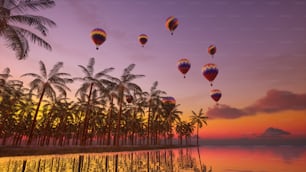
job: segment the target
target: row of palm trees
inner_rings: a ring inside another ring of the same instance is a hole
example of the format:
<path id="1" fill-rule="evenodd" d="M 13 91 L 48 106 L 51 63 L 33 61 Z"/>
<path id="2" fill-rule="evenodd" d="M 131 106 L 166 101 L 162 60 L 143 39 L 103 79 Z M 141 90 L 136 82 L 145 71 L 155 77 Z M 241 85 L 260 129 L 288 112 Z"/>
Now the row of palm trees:
<path id="1" fill-rule="evenodd" d="M 57 62 L 49 72 L 44 63 L 40 60 L 40 74 L 32 73 L 23 74 L 22 77 L 31 77 L 30 88 L 25 87 L 22 81 L 11 79 L 10 69 L 6 68 L 0 75 L 0 137 L 3 145 L 10 143 L 14 145 L 24 144 L 25 140 L 27 145 L 47 145 L 51 144 L 66 145 L 88 145 L 92 144 L 111 145 L 128 145 L 145 144 L 149 145 L 156 144 L 172 144 L 175 129 L 181 144 L 184 136 L 187 144 L 190 144 L 190 139 L 196 125 L 198 134 L 198 129 L 202 127 L 206 122 L 207 117 L 203 115 L 202 108 L 199 113 L 192 112 L 193 114 L 189 122 L 181 119 L 182 112 L 178 110 L 179 104 L 174 106 L 162 103 L 161 97 L 166 96 L 166 92 L 158 89 L 158 81 L 153 82 L 150 92 L 143 91 L 140 86 L 133 81 L 144 76 L 132 73 L 136 64 L 132 64 L 125 68 L 120 78 L 113 77 L 109 74 L 115 68 L 107 68 L 98 72 L 94 70 L 95 59 L 91 58 L 87 66 L 79 65 L 84 75 L 81 77 L 72 77 L 69 73 L 61 72 L 63 66 L 62 62 Z M 71 91 L 68 85 L 74 82 L 80 82 L 80 86 L 76 91 L 73 100 L 67 96 L 68 91 Z"/>

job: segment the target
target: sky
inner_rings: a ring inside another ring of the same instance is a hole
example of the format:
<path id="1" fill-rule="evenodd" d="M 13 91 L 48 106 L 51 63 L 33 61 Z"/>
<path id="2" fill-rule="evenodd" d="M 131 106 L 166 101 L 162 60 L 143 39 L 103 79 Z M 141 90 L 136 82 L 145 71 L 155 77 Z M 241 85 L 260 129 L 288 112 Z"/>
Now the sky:
<path id="1" fill-rule="evenodd" d="M 55 7 L 35 13 L 27 11 L 31 14 L 43 15 L 56 22 L 57 26 L 50 29 L 46 40 L 52 45 L 52 51 L 46 50 L 34 44 L 30 44 L 30 52 L 26 60 L 17 60 L 13 51 L 6 47 L 4 39 L 0 38 L 0 70 L 9 67 L 13 76 L 26 82 L 27 78 L 19 78 L 22 74 L 30 72 L 39 73 L 39 60 L 43 61 L 49 70 L 55 64 L 60 61 L 64 62 L 63 72 L 70 73 L 73 77 L 82 76 L 82 72 L 78 65 L 87 65 L 90 58 L 95 57 L 95 73 L 112 66 L 116 69 L 110 75 L 119 77 L 122 73 L 124 68 L 133 63 L 136 66 L 132 73 L 145 75 L 145 77 L 134 81 L 148 92 L 154 81 L 158 81 L 158 89 L 166 91 L 168 96 L 173 96 L 183 113 L 182 118 L 187 120 L 193 111 L 198 112 L 202 107 L 208 118 L 208 125 L 201 128 L 201 138 L 224 138 L 259 137 L 270 127 L 276 128 L 289 133 L 293 137 L 306 137 L 306 10 L 306 2 L 302 0 L 235 0 L 231 1 L 225 0 L 206 1 L 200 0 L 158 0 L 154 1 L 138 0 L 93 0 L 89 1 L 77 0 L 67 0 L 57 1 Z M 219 69 L 219 73 L 212 85 L 202 76 L 201 67 L 208 63 L 215 63 Z M 107 34 L 106 40 L 97 51 L 90 37 L 90 32 L 95 28 L 103 28 Z M 177 67 L 177 61 L 182 58 L 188 58 L 192 66 L 184 79 Z M 165 21 L 170 16 L 175 16 L 180 22 L 173 35 L 165 28 Z M 210 96 L 211 89 L 219 89 L 223 92 L 218 107 Z M 141 47 L 137 39 L 139 34 L 147 34 L 149 38 L 145 47 Z M 212 44 L 216 45 L 217 51 L 213 58 L 208 54 L 207 47 Z M 73 91 L 80 86 L 76 83 L 70 86 Z M 75 92 L 69 94 L 73 97 Z"/>

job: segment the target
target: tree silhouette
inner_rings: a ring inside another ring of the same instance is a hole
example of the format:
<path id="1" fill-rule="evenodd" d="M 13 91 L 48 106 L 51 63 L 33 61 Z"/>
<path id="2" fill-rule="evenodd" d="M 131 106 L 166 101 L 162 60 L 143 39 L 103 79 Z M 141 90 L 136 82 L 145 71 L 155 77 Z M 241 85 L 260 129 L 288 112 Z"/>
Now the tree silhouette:
<path id="1" fill-rule="evenodd" d="M 35 77 L 33 78 L 35 79 L 30 82 L 31 92 L 36 90 L 38 97 L 39 95 L 39 100 L 36 108 L 32 124 L 30 130 L 29 136 L 27 144 L 30 145 L 32 141 L 33 133 L 36 123 L 37 117 L 41 103 L 43 99 L 44 95 L 45 95 L 53 100 L 55 100 L 56 96 L 55 88 L 62 96 L 66 97 L 66 90 L 70 91 L 70 89 L 65 85 L 68 83 L 72 83 L 73 80 L 69 78 L 63 78 L 71 75 L 67 73 L 58 72 L 63 66 L 63 62 L 59 62 L 53 66 L 53 67 L 48 74 L 47 71 L 45 64 L 41 61 L 39 63 L 40 67 L 40 71 L 41 75 L 34 73 L 27 73 L 22 75 L 22 77 L 26 76 Z"/>
<path id="2" fill-rule="evenodd" d="M 197 126 L 197 145 L 199 145 L 198 141 L 199 139 L 199 128 L 202 128 L 204 122 L 205 125 L 207 125 L 207 121 L 205 121 L 209 118 L 207 116 L 203 116 L 205 115 L 202 108 L 201 108 L 199 112 L 200 113 L 194 113 L 196 112 L 192 111 L 193 115 L 191 116 L 192 124 L 196 124 Z"/>
<path id="3" fill-rule="evenodd" d="M 47 26 L 51 27 L 56 25 L 55 22 L 45 17 L 35 15 L 25 14 L 26 10 L 30 10 L 37 11 L 41 9 L 50 8 L 56 5 L 53 0 L 19 0 L 21 1 L 13 0 L 0 0 L 0 37 L 5 38 L 7 44 L 12 50 L 16 52 L 16 56 L 19 60 L 24 59 L 28 56 L 29 46 L 28 39 L 34 43 L 37 43 L 38 45 L 50 50 L 52 49 L 51 45 L 40 36 L 33 32 L 28 29 L 29 27 L 34 29 L 39 32 L 43 36 L 47 36 L 48 32 Z"/>

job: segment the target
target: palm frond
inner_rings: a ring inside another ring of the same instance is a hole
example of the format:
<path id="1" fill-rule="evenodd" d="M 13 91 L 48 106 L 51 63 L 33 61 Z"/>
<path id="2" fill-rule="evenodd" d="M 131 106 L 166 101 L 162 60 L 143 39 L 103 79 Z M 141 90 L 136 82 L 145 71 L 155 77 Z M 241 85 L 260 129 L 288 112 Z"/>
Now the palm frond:
<path id="1" fill-rule="evenodd" d="M 98 74 L 95 74 L 94 78 L 99 78 L 103 76 L 107 76 L 110 77 L 110 76 L 106 74 L 114 70 L 114 68 L 112 67 L 109 68 L 107 68 L 102 71 L 97 73 Z"/>
<path id="2" fill-rule="evenodd" d="M 37 45 L 38 45 L 45 48 L 46 49 L 51 51 L 52 49 L 51 45 L 46 41 L 34 33 L 28 30 L 18 27 L 14 26 L 16 29 L 16 30 L 18 29 L 25 37 L 29 37 L 33 43 L 37 43 Z"/>
<path id="3" fill-rule="evenodd" d="M 58 71 L 62 68 L 64 63 L 62 62 L 57 62 L 50 71 L 49 76 L 50 77 L 52 77 L 56 74 L 58 74 Z"/>
<path id="4" fill-rule="evenodd" d="M 50 8 L 54 6 L 55 6 L 55 1 L 51 0 L 30 0 L 26 1 L 22 1 L 18 4 L 17 4 L 11 8 L 9 9 L 14 10 L 15 10 L 15 9 L 20 11 L 22 12 L 28 9 L 30 9 L 36 11 L 40 10 L 41 9 L 45 9 Z"/>
<path id="5" fill-rule="evenodd" d="M 35 26 L 35 30 L 36 29 L 42 34 L 45 36 L 47 35 L 48 30 L 46 26 L 44 25 L 50 26 L 48 27 L 56 26 L 56 23 L 53 21 L 45 17 L 32 15 L 13 15 L 15 16 L 10 16 L 8 19 L 9 22 L 13 23 L 17 23 L 24 24 L 30 26 Z"/>
<path id="6" fill-rule="evenodd" d="M 83 73 L 85 73 L 85 76 L 90 77 L 91 77 L 91 73 L 89 72 L 87 68 L 81 65 L 77 65 L 82 69 Z"/>
<path id="7" fill-rule="evenodd" d="M 3 35 L 5 38 L 7 42 L 8 47 L 10 47 L 16 54 L 16 56 L 19 60 L 24 59 L 26 58 L 28 54 L 29 48 L 28 42 L 24 36 L 20 31 L 19 29 L 14 26 L 8 25 L 8 27 L 4 30 L 4 34 Z"/>
<path id="8" fill-rule="evenodd" d="M 26 73 L 22 75 L 20 75 L 22 76 L 20 77 L 29 76 L 40 79 L 41 80 L 43 80 L 43 78 L 39 75 L 35 73 Z"/>
<path id="9" fill-rule="evenodd" d="M 87 69 L 90 74 L 90 76 L 92 76 L 94 71 L 94 68 L 95 60 L 93 57 L 89 59 L 89 62 L 87 66 Z"/>
<path id="10" fill-rule="evenodd" d="M 134 69 L 135 65 L 136 64 L 130 64 L 129 66 L 124 69 L 123 77 L 125 75 L 129 75 L 132 70 Z"/>
<path id="11" fill-rule="evenodd" d="M 39 61 L 40 71 L 42 75 L 46 80 L 48 76 L 47 77 L 47 72 L 45 64 L 44 65 L 43 61 Z"/>

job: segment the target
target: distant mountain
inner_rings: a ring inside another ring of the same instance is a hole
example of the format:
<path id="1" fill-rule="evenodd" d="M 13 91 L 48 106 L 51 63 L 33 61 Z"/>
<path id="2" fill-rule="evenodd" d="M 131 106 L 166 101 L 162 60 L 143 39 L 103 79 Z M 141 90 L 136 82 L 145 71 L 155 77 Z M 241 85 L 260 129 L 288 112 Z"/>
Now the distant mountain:
<path id="1" fill-rule="evenodd" d="M 290 135 L 290 133 L 281 129 L 270 127 L 271 128 L 267 128 L 263 134 L 261 134 L 261 137 L 278 137 L 288 135 Z"/>

